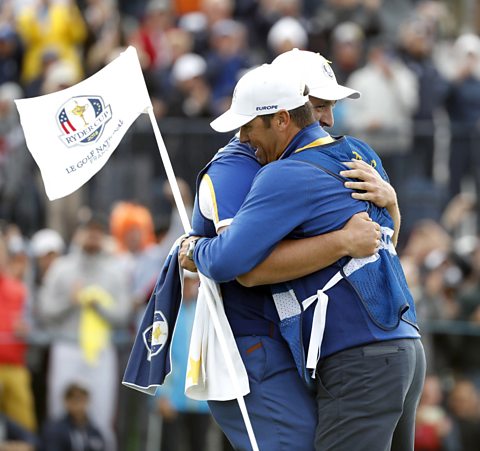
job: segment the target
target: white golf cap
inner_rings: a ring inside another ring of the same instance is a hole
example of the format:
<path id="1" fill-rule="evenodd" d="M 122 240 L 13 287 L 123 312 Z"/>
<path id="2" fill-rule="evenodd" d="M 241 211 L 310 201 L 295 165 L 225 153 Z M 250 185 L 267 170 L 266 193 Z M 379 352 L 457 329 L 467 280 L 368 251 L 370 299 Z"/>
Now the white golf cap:
<path id="1" fill-rule="evenodd" d="M 272 66 L 282 67 L 286 70 L 299 72 L 305 79 L 305 81 L 309 88 L 309 95 L 316 98 L 327 100 L 340 100 L 346 98 L 350 98 L 355 99 L 360 97 L 360 92 L 338 84 L 334 73 L 328 61 L 318 53 L 302 50 L 294 49 L 278 55 L 272 63 Z"/>
<path id="2" fill-rule="evenodd" d="M 248 123 L 257 116 L 275 113 L 281 110 L 291 110 L 301 106 L 308 102 L 308 95 L 304 95 L 305 89 L 305 83 L 302 76 L 292 71 L 283 71 L 269 64 L 264 64 L 248 72 L 240 78 L 234 90 L 231 107 L 227 111 L 210 123 L 211 127 L 218 132 L 227 132 L 235 130 Z"/>
<path id="3" fill-rule="evenodd" d="M 58 232 L 52 229 L 41 229 L 34 234 L 31 239 L 30 243 L 31 251 L 34 257 L 40 257 L 45 255 L 51 252 L 55 252 L 60 254 L 64 252 L 65 246 L 64 240 Z"/>
<path id="4" fill-rule="evenodd" d="M 173 65 L 172 70 L 172 77 L 176 83 L 180 83 L 190 79 L 204 75 L 207 69 L 207 65 L 203 57 L 197 54 L 192 53 L 188 53 L 181 56 L 177 59 Z"/>

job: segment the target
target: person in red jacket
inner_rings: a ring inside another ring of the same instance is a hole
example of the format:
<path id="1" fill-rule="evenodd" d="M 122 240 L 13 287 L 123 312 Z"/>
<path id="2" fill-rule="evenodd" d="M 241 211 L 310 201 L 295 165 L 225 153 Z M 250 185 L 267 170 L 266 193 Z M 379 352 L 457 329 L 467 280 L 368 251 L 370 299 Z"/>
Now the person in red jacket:
<path id="1" fill-rule="evenodd" d="M 26 347 L 25 338 L 27 327 L 24 318 L 27 296 L 27 290 L 24 284 L 10 275 L 8 268 L 8 251 L 4 237 L 0 235 L 0 307 L 1 311 L 0 320 L 0 389 L 2 393 L 2 402 L 0 406 L 0 411 L 30 431 L 34 431 L 36 427 L 36 421 L 34 411 L 34 403 L 31 390 L 30 375 L 26 363 Z"/>

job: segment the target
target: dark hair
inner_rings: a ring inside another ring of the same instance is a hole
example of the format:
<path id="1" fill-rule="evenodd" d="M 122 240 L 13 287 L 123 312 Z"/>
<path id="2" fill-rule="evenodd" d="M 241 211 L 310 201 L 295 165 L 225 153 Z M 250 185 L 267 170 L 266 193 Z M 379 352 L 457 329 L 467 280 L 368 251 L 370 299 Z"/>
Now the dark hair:
<path id="1" fill-rule="evenodd" d="M 313 109 L 312 104 L 308 101 L 306 104 L 289 111 L 290 116 L 292 121 L 301 129 L 305 128 L 315 122 L 315 119 L 313 115 Z"/>
<path id="2" fill-rule="evenodd" d="M 88 398 L 89 396 L 89 390 L 82 385 L 77 383 L 70 383 L 66 388 L 64 392 L 64 399 L 67 400 L 71 399 L 78 394 L 79 394 Z"/>
<path id="3" fill-rule="evenodd" d="M 266 128 L 270 128 L 271 123 L 271 119 L 273 118 L 276 113 L 269 113 L 271 114 L 261 115 L 259 116 L 262 120 Z"/>

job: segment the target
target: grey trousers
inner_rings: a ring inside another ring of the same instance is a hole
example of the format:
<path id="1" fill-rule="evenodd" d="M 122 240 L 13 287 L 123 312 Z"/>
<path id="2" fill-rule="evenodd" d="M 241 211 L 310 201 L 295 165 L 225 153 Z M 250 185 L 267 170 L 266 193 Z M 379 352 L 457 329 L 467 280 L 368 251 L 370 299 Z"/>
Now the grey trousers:
<path id="1" fill-rule="evenodd" d="M 320 361 L 317 370 L 317 389 L 318 423 L 315 439 L 315 450 L 320 451 L 385 451 L 389 450 L 402 451 L 414 451 L 415 412 L 422 392 L 426 367 L 424 350 L 420 339 L 398 339 L 400 340 L 385 341 L 346 350 Z"/>

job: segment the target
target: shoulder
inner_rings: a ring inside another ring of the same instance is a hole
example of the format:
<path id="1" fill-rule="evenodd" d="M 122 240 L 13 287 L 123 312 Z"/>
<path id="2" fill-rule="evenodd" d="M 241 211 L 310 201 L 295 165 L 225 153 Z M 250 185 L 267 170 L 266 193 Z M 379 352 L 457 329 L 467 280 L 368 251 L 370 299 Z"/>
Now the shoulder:
<path id="1" fill-rule="evenodd" d="M 236 136 L 230 140 L 228 144 L 220 149 L 219 150 L 214 157 L 212 161 L 227 159 L 247 158 L 256 161 L 254 149 L 250 145 L 243 143 L 242 144 Z"/>
<path id="2" fill-rule="evenodd" d="M 345 136 L 345 140 L 349 145 L 351 149 L 352 153 L 352 158 L 362 159 L 363 160 L 377 169 L 384 179 L 388 181 L 388 176 L 385 171 L 383 167 L 382 161 L 380 157 L 374 150 L 371 146 L 361 140 L 351 136 Z"/>
<path id="3" fill-rule="evenodd" d="M 361 156 L 365 156 L 379 159 L 378 155 L 369 144 L 359 139 L 348 135 L 344 137 L 346 143 L 349 145 L 353 152 L 357 151 Z"/>
<path id="4" fill-rule="evenodd" d="M 284 160 L 279 160 L 268 164 L 259 171 L 253 183 L 271 184 L 269 185 L 284 189 L 296 186 L 298 190 L 298 184 L 310 180 L 311 177 L 323 177 L 328 175 L 318 170 L 315 166 L 304 161 L 297 160 L 292 158 L 288 158 Z"/>
<path id="5" fill-rule="evenodd" d="M 256 173 L 261 167 L 257 160 L 253 149 L 248 145 L 240 143 L 238 139 L 230 141 L 224 148 L 219 150 L 210 163 L 206 173 L 210 175 L 222 176 L 229 172 L 228 176 L 245 173 Z"/>

